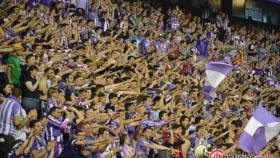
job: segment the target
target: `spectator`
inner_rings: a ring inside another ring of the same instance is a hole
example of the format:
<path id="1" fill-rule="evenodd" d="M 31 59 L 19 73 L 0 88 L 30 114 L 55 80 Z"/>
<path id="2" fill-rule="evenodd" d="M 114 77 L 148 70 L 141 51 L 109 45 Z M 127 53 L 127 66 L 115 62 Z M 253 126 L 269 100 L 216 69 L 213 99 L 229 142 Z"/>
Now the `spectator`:
<path id="1" fill-rule="evenodd" d="M 26 76 L 22 74 L 27 74 L 28 72 L 28 68 L 32 65 L 34 65 L 36 61 L 36 57 L 35 54 L 29 54 L 31 55 L 27 55 L 26 58 L 26 64 L 22 65 L 21 68 L 21 75 L 20 77 L 21 83 L 19 84 L 24 85 L 24 83 L 22 81 L 26 80 L 24 79 Z"/>
<path id="2" fill-rule="evenodd" d="M 27 112 L 31 109 L 36 109 L 39 115 L 41 115 L 42 114 L 40 105 L 39 100 L 39 96 L 40 94 L 38 89 L 39 83 L 41 79 L 39 75 L 38 74 L 38 68 L 34 65 L 33 65 L 28 68 L 28 72 L 27 76 L 24 81 L 23 92 L 23 107 Z"/>
<path id="3" fill-rule="evenodd" d="M 20 43 L 16 43 L 14 46 L 14 50 L 15 52 L 8 57 L 6 63 L 7 64 L 14 65 L 11 67 L 7 67 L 7 75 L 8 83 L 13 84 L 14 87 L 20 87 L 20 60 L 19 55 L 20 57 L 23 53 L 23 49 L 21 44 Z"/>
<path id="4" fill-rule="evenodd" d="M 134 148 L 133 147 L 130 142 L 129 137 L 126 135 L 122 135 L 124 136 L 120 137 L 120 153 L 121 157 L 133 158 L 132 157 L 134 156 L 135 152 Z"/>
<path id="5" fill-rule="evenodd" d="M 32 118 L 36 117 L 36 113 L 30 113 L 25 119 L 21 118 L 20 111 L 21 106 L 19 102 L 20 99 L 21 101 L 21 91 L 18 91 L 13 93 L 14 96 L 11 98 L 5 98 L 1 96 L 2 101 L 0 108 L 1 119 L 0 126 L 0 136 L 2 141 L 0 142 L 1 150 L 1 157 L 6 158 L 8 157 L 8 154 L 14 145 L 15 144 L 15 140 L 17 128 L 21 128 L 25 126 L 28 122 Z"/>
<path id="6" fill-rule="evenodd" d="M 156 150 L 170 150 L 172 152 L 178 152 L 178 151 L 171 148 L 170 148 L 160 145 L 154 143 L 150 140 L 153 134 L 152 129 L 153 128 L 148 127 L 143 129 L 143 137 L 139 139 L 138 139 L 136 147 L 136 151 L 135 152 L 136 156 L 139 156 L 146 157 L 150 154 L 150 150 L 152 149 Z"/>
<path id="7" fill-rule="evenodd" d="M 5 97 L 9 97 L 11 95 L 12 91 L 12 89 L 13 85 L 8 83 L 3 84 L 5 83 L 1 84 L 0 91 L 1 94 Z"/>
<path id="8" fill-rule="evenodd" d="M 56 143 L 55 141 L 51 141 L 47 143 L 44 140 L 42 136 L 43 128 L 43 126 L 40 121 L 34 120 L 30 122 L 30 127 L 33 131 L 34 136 L 35 136 L 31 149 L 31 156 L 34 157 L 45 157 L 45 156 L 49 157 L 53 157 L 54 155 L 54 150 Z"/>

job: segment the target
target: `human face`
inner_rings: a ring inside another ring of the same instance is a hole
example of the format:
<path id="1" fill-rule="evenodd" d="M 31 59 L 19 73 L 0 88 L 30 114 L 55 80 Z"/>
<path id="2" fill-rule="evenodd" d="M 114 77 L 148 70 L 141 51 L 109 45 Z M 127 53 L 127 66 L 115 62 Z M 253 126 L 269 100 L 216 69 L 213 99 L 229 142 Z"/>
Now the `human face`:
<path id="1" fill-rule="evenodd" d="M 91 99 L 92 94 L 91 90 L 87 90 L 85 95 L 86 99 Z"/>
<path id="2" fill-rule="evenodd" d="M 35 49 L 36 54 L 37 53 L 41 52 L 42 48 L 42 46 L 37 46 Z"/>
<path id="3" fill-rule="evenodd" d="M 150 139 L 152 137 L 153 133 L 154 132 L 150 129 L 149 129 L 144 132 L 144 136 L 146 139 Z"/>
<path id="4" fill-rule="evenodd" d="M 84 124 L 81 128 L 82 131 L 85 132 L 85 135 L 89 135 L 91 133 L 91 129 L 89 124 Z"/>
<path id="5" fill-rule="evenodd" d="M 151 98 L 148 98 L 147 100 L 147 104 L 151 105 L 152 103 L 153 105 L 153 102 Z"/>
<path id="6" fill-rule="evenodd" d="M 58 95 L 58 91 L 57 90 L 55 91 L 52 93 L 51 92 L 51 97 L 59 96 Z"/>
<path id="7" fill-rule="evenodd" d="M 38 74 L 38 70 L 34 69 L 35 70 L 31 71 L 31 76 L 34 77 Z"/>
<path id="8" fill-rule="evenodd" d="M 124 21 L 127 21 L 128 20 L 128 16 L 126 14 L 123 18 Z"/>
<path id="9" fill-rule="evenodd" d="M 83 81 L 82 77 L 78 77 L 76 80 L 76 84 L 79 86 L 83 85 Z"/>
<path id="10" fill-rule="evenodd" d="M 39 122 L 37 122 L 34 127 L 34 134 L 36 135 L 40 135 L 42 133 L 43 129 L 43 127 L 41 123 Z"/>
<path id="11" fill-rule="evenodd" d="M 54 71 L 51 69 L 47 72 L 47 78 L 49 78 L 49 79 L 54 77 L 55 75 Z"/>
<path id="12" fill-rule="evenodd" d="M 182 133 L 182 128 L 180 127 L 178 128 L 173 130 L 174 134 L 178 134 Z"/>
<path id="13" fill-rule="evenodd" d="M 109 138 L 109 133 L 110 132 L 106 131 L 102 134 L 102 137 L 106 139 Z"/>
<path id="14" fill-rule="evenodd" d="M 66 33 L 69 33 L 71 29 L 70 30 L 70 26 L 66 25 L 68 26 L 65 26 L 63 31 Z"/>
<path id="15" fill-rule="evenodd" d="M 29 58 L 27 62 L 27 64 L 32 65 L 34 65 L 36 61 L 36 60 L 35 56 L 33 56 Z"/>
<path id="16" fill-rule="evenodd" d="M 74 77 L 71 75 L 70 74 L 66 80 L 67 82 L 72 83 L 74 81 Z"/>
<path id="17" fill-rule="evenodd" d="M 52 116 L 57 119 L 59 119 L 61 116 L 61 111 L 62 110 L 58 109 L 56 110 L 52 113 Z"/>
<path id="18" fill-rule="evenodd" d="M 65 101 L 65 96 L 64 92 L 59 92 L 57 96 L 57 100 L 61 103 L 64 103 Z"/>
<path id="19" fill-rule="evenodd" d="M 85 134 L 85 132 L 81 132 L 77 133 L 76 139 L 82 141 L 80 140 L 84 140 Z"/>
<path id="20" fill-rule="evenodd" d="M 195 91 L 190 93 L 190 98 L 194 99 L 195 97 L 196 99 L 197 93 Z"/>
<path id="21" fill-rule="evenodd" d="M 124 143 L 125 144 L 130 144 L 129 140 L 126 136 Z"/>
<path id="22" fill-rule="evenodd" d="M 184 126 L 188 126 L 189 122 L 190 121 L 186 118 L 182 123 Z"/>
<path id="23" fill-rule="evenodd" d="M 8 95 L 12 93 L 12 89 L 11 84 L 7 84 L 4 88 L 5 89 L 3 89 L 6 94 Z"/>
<path id="24" fill-rule="evenodd" d="M 168 122 L 169 118 L 168 114 L 166 113 L 164 113 L 162 117 L 162 121 L 167 122 Z"/>
<path id="25" fill-rule="evenodd" d="M 116 104 L 118 101 L 118 99 L 116 98 L 112 98 L 111 101 L 112 104 Z"/>

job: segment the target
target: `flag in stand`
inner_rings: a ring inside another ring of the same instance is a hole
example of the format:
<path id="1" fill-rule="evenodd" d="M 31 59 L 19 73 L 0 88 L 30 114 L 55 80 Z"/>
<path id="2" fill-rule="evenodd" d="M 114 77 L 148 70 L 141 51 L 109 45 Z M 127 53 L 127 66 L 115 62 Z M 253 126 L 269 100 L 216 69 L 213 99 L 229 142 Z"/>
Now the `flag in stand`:
<path id="1" fill-rule="evenodd" d="M 249 121 L 240 137 L 240 138 L 238 142 L 239 148 L 240 148 L 244 151 L 250 153 L 259 153 L 271 139 L 277 135 L 280 131 L 280 120 L 274 116 L 264 108 L 261 105 L 257 106 L 257 107 L 255 112 Z"/>
<path id="2" fill-rule="evenodd" d="M 234 66 L 220 62 L 212 62 L 210 63 L 205 64 L 206 72 L 206 79 L 204 85 L 204 98 L 207 99 L 212 99 L 211 94 L 216 87 L 226 78 L 226 75 L 230 73 Z"/>

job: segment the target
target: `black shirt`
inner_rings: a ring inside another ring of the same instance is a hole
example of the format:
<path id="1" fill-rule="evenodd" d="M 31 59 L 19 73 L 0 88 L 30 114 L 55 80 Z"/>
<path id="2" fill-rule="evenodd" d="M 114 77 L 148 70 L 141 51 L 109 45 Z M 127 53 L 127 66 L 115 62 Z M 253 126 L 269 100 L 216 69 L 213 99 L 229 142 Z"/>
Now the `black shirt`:
<path id="1" fill-rule="evenodd" d="M 24 86 L 26 84 L 24 82 L 27 75 L 25 75 L 29 73 L 27 71 L 29 67 L 29 65 L 25 64 L 26 65 L 22 65 L 21 68 L 20 82 L 21 86 Z"/>
<path id="2" fill-rule="evenodd" d="M 23 81 L 24 85 L 22 86 L 23 88 L 23 97 L 30 98 L 32 98 L 39 99 L 40 93 L 37 86 L 37 89 L 32 92 L 26 87 L 25 83 L 29 81 L 33 82 L 32 83 L 33 86 L 36 82 L 36 79 L 32 79 L 30 76 L 26 76 Z"/>

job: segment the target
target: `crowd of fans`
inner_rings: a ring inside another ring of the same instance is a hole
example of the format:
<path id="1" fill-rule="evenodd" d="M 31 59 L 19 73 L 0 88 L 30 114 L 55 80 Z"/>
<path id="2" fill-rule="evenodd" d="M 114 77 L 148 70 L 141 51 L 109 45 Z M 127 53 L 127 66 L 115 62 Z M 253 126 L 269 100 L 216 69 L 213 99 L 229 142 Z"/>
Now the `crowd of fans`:
<path id="1" fill-rule="evenodd" d="M 223 149 L 224 154 L 245 154 L 238 147 L 238 139 L 260 100 L 265 108 L 279 118 L 280 110 L 280 78 L 280 31 L 271 27 L 231 23 L 227 15 L 221 12 L 211 19 L 203 19 L 181 10 L 177 7 L 163 8 L 157 1 L 147 0 L 80 0 L 74 1 L 52 0 L 19 0 L 2 3 L 0 22 L 1 92 L 0 117 L 0 158 L 21 158 L 31 157 L 38 158 L 50 157 L 81 158 L 154 158 L 183 158 L 206 157 L 213 148 Z M 204 100 L 203 87 L 205 72 L 204 64 L 211 61 L 220 61 L 234 65 L 234 69 L 213 93 L 213 99 Z M 261 154 L 266 154 L 272 157 L 279 157 L 279 136 L 266 145 Z"/>

